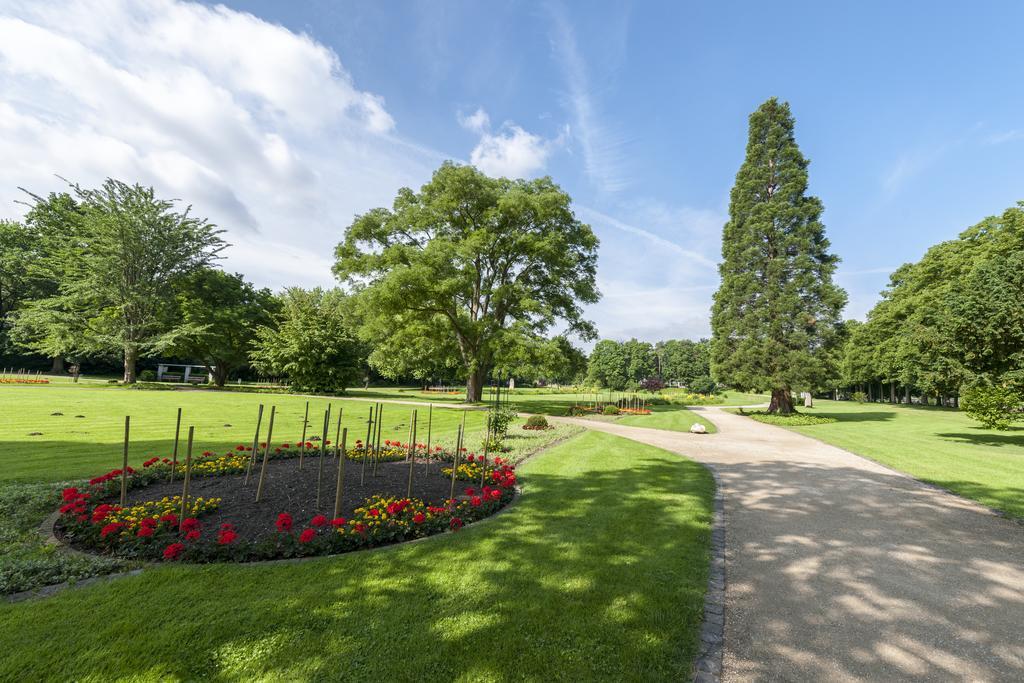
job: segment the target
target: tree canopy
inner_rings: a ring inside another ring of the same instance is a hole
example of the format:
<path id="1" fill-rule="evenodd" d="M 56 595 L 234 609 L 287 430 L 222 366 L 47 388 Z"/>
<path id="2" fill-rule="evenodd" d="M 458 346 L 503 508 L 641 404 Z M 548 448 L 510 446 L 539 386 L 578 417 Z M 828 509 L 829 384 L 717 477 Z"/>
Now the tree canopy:
<path id="1" fill-rule="evenodd" d="M 820 218 L 823 208 L 820 199 L 807 195 L 808 163 L 799 150 L 794 135 L 794 121 L 788 105 L 772 98 L 751 114 L 746 154 L 730 196 L 729 219 L 723 228 L 721 284 L 714 297 L 711 322 L 713 334 L 711 353 L 713 375 L 723 383 L 744 388 L 772 389 L 771 411 L 792 412 L 791 389 L 809 389 L 820 383 L 828 372 L 828 347 L 834 342 L 841 311 L 846 301 L 845 292 L 831 282 L 839 258 L 828 252 L 829 244 Z"/>
<path id="2" fill-rule="evenodd" d="M 466 400 L 479 400 L 490 369 L 522 361 L 522 355 L 543 347 L 539 342 L 554 324 L 561 320 L 567 332 L 587 339 L 594 335 L 593 325 L 583 317 L 582 305 L 599 300 L 595 279 L 598 240 L 589 226 L 575 219 L 569 196 L 548 178 L 517 180 L 489 177 L 472 167 L 444 163 L 418 193 L 406 188 L 399 191 L 391 209 L 379 208 L 357 217 L 336 250 L 335 275 L 350 287 L 356 299 L 362 338 L 374 344 L 370 362 L 387 377 L 409 374 L 425 378 L 438 371 L 453 372 L 466 379 Z"/>

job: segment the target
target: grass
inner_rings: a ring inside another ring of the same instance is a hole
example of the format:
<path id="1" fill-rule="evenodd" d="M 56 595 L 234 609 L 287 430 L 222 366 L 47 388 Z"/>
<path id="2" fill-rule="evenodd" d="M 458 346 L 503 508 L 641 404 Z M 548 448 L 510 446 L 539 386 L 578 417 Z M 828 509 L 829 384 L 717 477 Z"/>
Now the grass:
<path id="1" fill-rule="evenodd" d="M 252 444 L 258 405 L 277 406 L 274 431 L 274 441 L 296 441 L 301 437 L 305 402 L 310 400 L 309 436 L 322 430 L 323 412 L 328 403 L 344 410 L 343 425 L 350 428 L 349 439 L 364 438 L 371 403 L 365 401 L 205 391 L 147 391 L 113 387 L 0 385 L 0 412 L 5 418 L 0 424 L 0 481 L 51 481 L 90 477 L 121 466 L 125 414 L 132 416 L 130 462 L 137 463 L 152 455 L 168 456 L 172 450 L 177 407 L 183 407 L 182 437 L 186 437 L 188 424 L 196 427 L 195 447 L 199 450 L 224 451 L 240 443 Z M 407 439 L 411 407 L 393 404 L 384 406 L 383 438 Z M 452 441 L 464 411 L 434 408 L 432 439 Z M 482 440 L 485 416 L 475 410 L 466 415 L 471 444 Z M 425 418 L 426 405 L 419 409 L 420 420 Z M 268 417 L 265 413 L 262 432 L 265 437 Z M 420 440 L 427 438 L 421 425 Z"/>
<path id="2" fill-rule="evenodd" d="M 814 409 L 798 408 L 811 415 L 834 418 L 834 423 L 791 428 L 796 431 L 864 456 L 1018 518 L 1024 517 L 1024 427 L 1018 426 L 1008 431 L 985 430 L 961 412 L 946 408 L 816 400 Z"/>
<path id="3" fill-rule="evenodd" d="M 783 415 L 761 411 L 754 412 L 743 412 L 742 414 L 754 420 L 768 424 L 787 427 L 794 427 L 827 424 L 837 422 L 836 418 L 819 415 L 810 414 L 806 412 L 800 412 L 787 415 Z"/>
<path id="4" fill-rule="evenodd" d="M 708 434 L 716 431 L 713 424 L 694 413 L 678 406 L 651 406 L 651 415 L 629 415 L 618 418 L 615 423 L 631 426 L 687 432 L 693 424 L 698 423 L 702 424 L 706 427 Z"/>
<path id="5" fill-rule="evenodd" d="M 131 680 L 179 679 L 354 680 L 677 680 L 686 677 L 696 651 L 707 575 L 713 482 L 705 468 L 664 451 L 590 431 L 539 456 L 520 469 L 525 495 L 508 513 L 465 530 L 415 544 L 300 563 L 256 566 L 162 566 L 138 576 L 62 593 L 53 598 L 0 607 L 0 640 L 5 646 L 0 679 Z M 60 643 L 59 651 L 39 643 Z"/>

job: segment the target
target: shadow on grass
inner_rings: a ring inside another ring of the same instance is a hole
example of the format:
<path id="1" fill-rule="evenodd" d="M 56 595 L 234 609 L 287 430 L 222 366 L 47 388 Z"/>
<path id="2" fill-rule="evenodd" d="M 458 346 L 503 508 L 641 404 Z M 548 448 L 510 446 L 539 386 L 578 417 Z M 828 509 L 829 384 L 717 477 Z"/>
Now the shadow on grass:
<path id="1" fill-rule="evenodd" d="M 982 445 L 999 447 L 1006 446 L 1024 447 L 1024 428 L 1013 428 L 1003 432 L 981 433 L 939 433 L 935 435 L 947 440 L 974 445 Z"/>
<path id="2" fill-rule="evenodd" d="M 713 488 L 709 473 L 696 463 L 608 436 L 587 434 L 533 462 L 523 476 L 525 498 L 507 514 L 460 532 L 423 543 L 290 565 L 173 567 L 41 602 L 0 608 L 0 638 L 6 647 L 0 678 L 265 678 L 342 680 L 679 679 L 687 676 L 696 648 L 706 583 Z M 38 645 L 42 642 L 62 643 L 59 654 Z"/>

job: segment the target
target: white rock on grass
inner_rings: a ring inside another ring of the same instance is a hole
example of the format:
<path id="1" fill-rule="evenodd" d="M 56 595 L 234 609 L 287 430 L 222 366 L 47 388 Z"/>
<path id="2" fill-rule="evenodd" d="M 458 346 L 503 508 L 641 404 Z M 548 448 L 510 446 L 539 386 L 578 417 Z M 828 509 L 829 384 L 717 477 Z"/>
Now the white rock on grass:
<path id="1" fill-rule="evenodd" d="M 689 432 L 696 434 L 706 434 L 706 429 L 704 425 L 700 423 L 694 423 L 690 428 Z"/>

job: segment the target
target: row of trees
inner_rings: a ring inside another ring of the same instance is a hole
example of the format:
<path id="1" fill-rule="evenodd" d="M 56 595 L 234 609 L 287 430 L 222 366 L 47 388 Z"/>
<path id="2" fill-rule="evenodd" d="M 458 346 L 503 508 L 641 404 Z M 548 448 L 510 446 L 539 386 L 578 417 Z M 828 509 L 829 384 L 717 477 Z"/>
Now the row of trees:
<path id="1" fill-rule="evenodd" d="M 625 342 L 603 340 L 597 343 L 590 355 L 586 378 L 589 383 L 616 390 L 639 386 L 659 386 L 667 384 L 676 384 L 701 392 L 711 392 L 716 387 L 710 376 L 710 341 L 673 340 L 663 341 L 653 344 L 632 339 Z"/>

